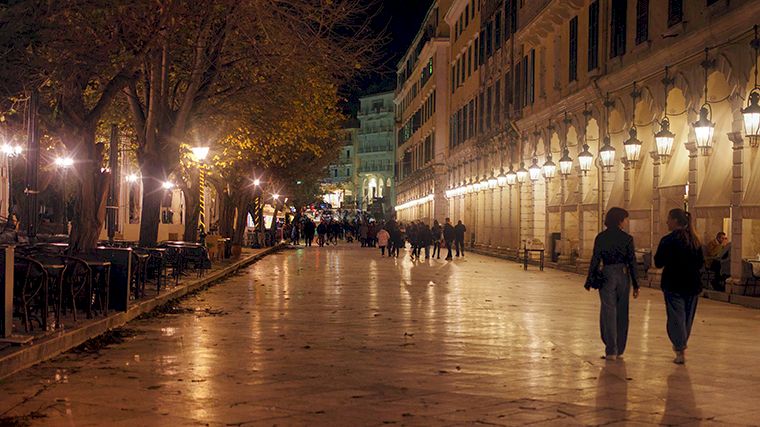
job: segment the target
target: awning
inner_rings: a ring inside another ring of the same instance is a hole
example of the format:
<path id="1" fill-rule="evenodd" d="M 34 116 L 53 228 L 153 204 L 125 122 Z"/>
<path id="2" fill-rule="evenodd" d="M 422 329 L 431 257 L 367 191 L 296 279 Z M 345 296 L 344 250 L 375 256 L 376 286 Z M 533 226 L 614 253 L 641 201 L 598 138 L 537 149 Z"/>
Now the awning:
<path id="1" fill-rule="evenodd" d="M 716 143 L 710 156 L 705 160 L 709 162 L 703 178 L 699 180 L 701 183 L 694 209 L 696 216 L 703 218 L 725 218 L 730 217 L 730 211 L 732 188 L 732 160 L 733 152 L 730 141 L 726 138 L 716 138 Z"/>
<path id="2" fill-rule="evenodd" d="M 627 208 L 630 211 L 650 211 L 652 207 L 653 191 L 653 167 L 651 159 L 648 158 L 643 160 L 639 168 L 631 172 L 633 182 L 629 187 L 631 192 L 629 204 Z"/>
<path id="3" fill-rule="evenodd" d="M 615 174 L 615 178 L 612 184 L 610 195 L 605 206 L 605 212 L 613 207 L 624 207 L 625 194 L 624 183 L 624 178 L 625 172 L 622 170 L 617 170 Z M 607 181 L 606 185 L 610 185 Z"/>
<path id="4" fill-rule="evenodd" d="M 760 219 L 760 162 L 760 152 L 757 150 L 747 150 L 745 147 L 745 152 L 749 153 L 744 162 L 747 166 L 744 171 L 744 175 L 746 184 L 741 208 L 743 217 L 749 219 Z"/>

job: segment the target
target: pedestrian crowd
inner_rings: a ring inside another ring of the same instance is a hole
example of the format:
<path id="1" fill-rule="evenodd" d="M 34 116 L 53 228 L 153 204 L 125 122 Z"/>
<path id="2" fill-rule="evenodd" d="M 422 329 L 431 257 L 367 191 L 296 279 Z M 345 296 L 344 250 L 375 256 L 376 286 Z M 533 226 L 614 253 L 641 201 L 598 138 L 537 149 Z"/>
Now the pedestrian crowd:
<path id="1" fill-rule="evenodd" d="M 398 257 L 408 242 L 412 259 L 440 259 L 442 250 L 446 250 L 446 260 L 465 256 L 464 244 L 466 228 L 460 219 L 455 225 L 446 217 L 443 226 L 436 220 L 430 225 L 420 219 L 404 223 L 396 220 L 376 221 L 366 216 L 358 216 L 352 220 L 328 217 L 323 217 L 318 226 L 308 216 L 299 216 L 290 225 L 291 242 L 296 245 L 303 239 L 306 246 L 310 246 L 316 233 L 318 245 L 337 244 L 340 238 L 350 242 L 357 239 L 362 247 L 379 247 L 381 256 Z M 600 330 L 605 349 L 603 357 L 609 361 L 621 359 L 626 349 L 629 325 L 629 310 L 630 294 L 635 300 L 639 295 L 639 286 L 636 273 L 637 264 L 633 237 L 625 231 L 628 227 L 629 215 L 625 209 L 614 207 L 605 214 L 605 230 L 596 235 L 585 288 L 598 290 L 600 301 Z M 670 232 L 660 240 L 654 259 L 655 266 L 663 269 L 661 282 L 667 318 L 666 329 L 675 353 L 674 363 L 684 364 L 687 345 L 696 313 L 698 297 L 702 289 L 702 270 L 706 264 L 704 250 L 694 229 L 690 213 L 680 209 L 673 209 L 668 213 L 667 224 Z M 721 240 L 725 233 L 719 233 L 715 244 L 710 243 L 706 247 L 727 244 Z"/>

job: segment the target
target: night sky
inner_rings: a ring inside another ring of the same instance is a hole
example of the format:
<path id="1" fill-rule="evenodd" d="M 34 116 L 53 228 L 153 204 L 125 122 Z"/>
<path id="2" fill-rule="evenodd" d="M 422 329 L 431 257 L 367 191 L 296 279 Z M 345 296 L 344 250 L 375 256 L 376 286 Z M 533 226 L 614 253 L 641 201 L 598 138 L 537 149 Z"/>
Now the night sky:
<path id="1" fill-rule="evenodd" d="M 395 88 L 396 78 L 395 69 L 397 63 L 408 48 L 433 0 L 385 0 L 377 2 L 380 9 L 371 24 L 377 33 L 385 33 L 388 43 L 380 49 L 381 61 L 372 68 L 377 71 L 369 73 L 357 81 L 353 88 L 349 90 L 349 97 L 353 108 L 358 101 L 358 97 L 368 94 L 391 90 Z"/>

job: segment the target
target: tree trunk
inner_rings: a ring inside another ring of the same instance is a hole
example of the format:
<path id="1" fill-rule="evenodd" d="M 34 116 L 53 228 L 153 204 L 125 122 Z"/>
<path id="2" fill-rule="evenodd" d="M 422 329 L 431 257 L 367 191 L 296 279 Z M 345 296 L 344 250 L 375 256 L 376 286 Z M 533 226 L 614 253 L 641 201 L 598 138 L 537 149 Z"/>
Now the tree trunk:
<path id="1" fill-rule="evenodd" d="M 231 238 L 234 230 L 235 210 L 235 206 L 232 199 L 227 191 L 219 192 L 220 209 L 219 228 L 219 234 L 224 237 Z"/>
<path id="2" fill-rule="evenodd" d="M 139 244 L 143 247 L 154 247 L 157 242 L 160 219 L 161 204 L 165 190 L 161 184 L 166 175 L 162 164 L 159 160 L 155 159 L 146 158 L 141 167 L 143 178 L 142 211 L 140 221 L 140 231 Z"/>
<path id="3" fill-rule="evenodd" d="M 242 245 L 244 240 L 246 227 L 247 227 L 247 217 L 248 213 L 247 204 L 244 197 L 238 195 L 232 199 L 235 200 L 235 206 L 237 209 L 236 222 L 232 240 L 233 245 Z"/>
<path id="4" fill-rule="evenodd" d="M 106 202 L 110 183 L 110 173 L 104 173 L 100 171 L 102 160 L 102 144 L 95 144 L 95 128 L 85 127 L 69 134 L 78 142 L 76 151 L 82 157 L 72 171 L 77 183 L 75 216 L 71 218 L 72 224 L 69 250 L 73 253 L 90 253 L 95 251 L 101 230 L 105 221 Z"/>
<path id="5" fill-rule="evenodd" d="M 200 208 L 198 189 L 197 185 L 193 186 L 185 186 L 182 190 L 184 195 L 186 208 L 185 226 L 183 236 L 183 241 L 195 242 L 198 238 L 198 228 Z M 208 224 L 206 224 L 205 232 L 208 233 Z"/>

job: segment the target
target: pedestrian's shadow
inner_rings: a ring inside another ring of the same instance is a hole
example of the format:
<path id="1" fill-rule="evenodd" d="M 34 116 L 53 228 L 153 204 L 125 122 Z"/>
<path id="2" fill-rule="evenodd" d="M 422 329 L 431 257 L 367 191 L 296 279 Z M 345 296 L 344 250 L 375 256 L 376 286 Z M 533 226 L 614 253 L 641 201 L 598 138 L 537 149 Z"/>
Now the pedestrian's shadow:
<path id="1" fill-rule="evenodd" d="M 598 412 L 604 409 L 613 409 L 614 411 L 610 415 L 611 417 L 610 422 L 621 419 L 618 411 L 627 412 L 628 395 L 627 372 L 625 362 L 622 360 L 612 362 L 606 362 L 599 374 L 597 380 L 596 408 Z"/>
<path id="2" fill-rule="evenodd" d="M 693 422 L 701 417 L 701 412 L 697 407 L 695 400 L 694 393 L 687 367 L 679 366 L 667 377 L 667 392 L 663 416 L 660 425 L 670 425 L 681 424 L 685 422 Z"/>

